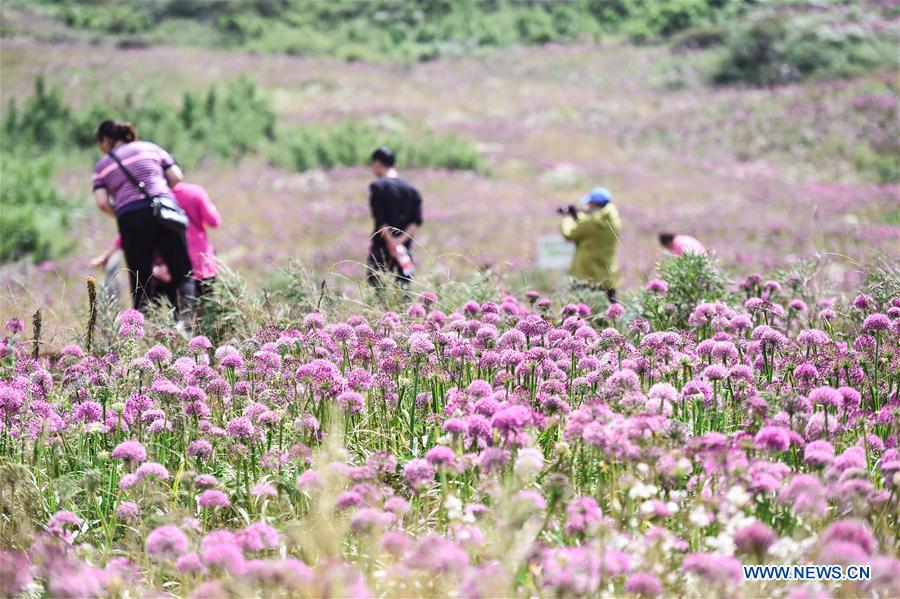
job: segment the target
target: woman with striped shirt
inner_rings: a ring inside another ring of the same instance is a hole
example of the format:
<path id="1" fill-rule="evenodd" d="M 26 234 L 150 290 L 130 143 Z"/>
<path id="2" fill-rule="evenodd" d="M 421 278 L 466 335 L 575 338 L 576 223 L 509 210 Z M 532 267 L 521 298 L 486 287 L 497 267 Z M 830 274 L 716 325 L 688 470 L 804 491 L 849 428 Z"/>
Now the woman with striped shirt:
<path id="1" fill-rule="evenodd" d="M 182 317 L 191 319 L 196 291 L 184 234 L 172 231 L 159 224 L 148 199 L 163 195 L 175 198 L 172 189 L 183 177 L 181 170 L 169 153 L 153 143 L 138 140 L 134 127 L 128 122 L 106 120 L 98 127 L 96 137 L 100 151 L 105 154 L 96 164 L 93 175 L 93 192 L 98 209 L 116 219 L 129 272 L 134 308 L 141 310 L 146 307 L 153 271 L 154 256 L 158 254 L 166 264 L 178 293 L 179 311 Z M 133 184 L 112 155 L 144 186 L 143 191 Z"/>

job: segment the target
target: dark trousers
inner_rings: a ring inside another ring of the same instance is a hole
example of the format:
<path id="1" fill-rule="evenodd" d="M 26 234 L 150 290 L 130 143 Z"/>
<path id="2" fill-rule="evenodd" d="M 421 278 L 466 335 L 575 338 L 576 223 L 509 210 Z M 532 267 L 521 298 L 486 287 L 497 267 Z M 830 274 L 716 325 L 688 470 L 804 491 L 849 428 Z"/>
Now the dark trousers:
<path id="1" fill-rule="evenodd" d="M 129 274 L 134 308 L 140 310 L 145 309 L 152 291 L 152 276 L 154 257 L 157 253 L 167 266 L 172 278 L 172 285 L 184 302 L 192 305 L 196 294 L 194 280 L 190 277 L 191 267 L 184 235 L 162 227 L 154 216 L 150 207 L 134 210 L 118 217 L 117 221 Z M 183 308 L 177 301 L 176 306 Z"/>
<path id="2" fill-rule="evenodd" d="M 393 276 L 401 287 L 407 288 L 411 282 L 411 278 L 404 275 L 399 265 L 396 260 L 385 252 L 379 252 L 374 249 L 370 252 L 367 261 L 367 281 L 370 286 L 379 287 L 383 285 L 383 278 L 389 273 Z"/>

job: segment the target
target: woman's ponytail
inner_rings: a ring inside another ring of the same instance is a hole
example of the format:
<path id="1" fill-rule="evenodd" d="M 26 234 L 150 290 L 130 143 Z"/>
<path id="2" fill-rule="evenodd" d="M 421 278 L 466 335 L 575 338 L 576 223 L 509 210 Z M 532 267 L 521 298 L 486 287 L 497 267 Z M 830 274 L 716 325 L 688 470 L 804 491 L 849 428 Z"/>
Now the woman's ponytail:
<path id="1" fill-rule="evenodd" d="M 128 143 L 138 139 L 137 131 L 131 123 L 126 121 L 106 120 L 101 123 L 97 129 L 96 138 L 98 142 L 108 138 L 114 142 L 122 141 Z"/>

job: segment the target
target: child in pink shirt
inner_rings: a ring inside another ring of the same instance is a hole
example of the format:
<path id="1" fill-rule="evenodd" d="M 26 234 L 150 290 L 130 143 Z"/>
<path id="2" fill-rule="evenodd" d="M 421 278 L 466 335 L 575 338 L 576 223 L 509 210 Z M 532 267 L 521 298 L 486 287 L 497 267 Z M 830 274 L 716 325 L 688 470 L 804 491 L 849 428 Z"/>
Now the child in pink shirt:
<path id="1" fill-rule="evenodd" d="M 192 265 L 194 278 L 200 281 L 206 281 L 215 277 L 217 273 L 217 266 L 214 256 L 214 250 L 208 239 L 206 230 L 207 226 L 216 229 L 221 223 L 221 216 L 205 190 L 201 186 L 188 183 L 179 183 L 173 190 L 177 202 L 186 213 L 189 219 L 189 225 L 185 233 L 190 261 Z"/>
<path id="2" fill-rule="evenodd" d="M 173 190 L 177 202 L 188 216 L 189 224 L 185 234 L 193 277 L 198 280 L 198 294 L 203 295 L 209 291 L 210 285 L 217 273 L 217 266 L 214 256 L 214 250 L 207 236 L 206 227 L 217 228 L 221 223 L 221 215 L 210 199 L 206 191 L 199 185 L 181 182 L 176 185 Z M 153 273 L 154 279 L 163 286 L 172 280 L 165 265 L 157 255 Z M 115 251 L 121 247 L 121 238 L 117 235 L 112 246 L 91 263 L 95 266 L 104 266 Z"/>
<path id="3" fill-rule="evenodd" d="M 679 256 L 686 253 L 690 253 L 698 255 L 704 255 L 707 253 L 705 248 L 697 239 L 692 236 L 667 232 L 659 233 L 659 240 L 661 245 L 667 250 L 674 255 Z"/>

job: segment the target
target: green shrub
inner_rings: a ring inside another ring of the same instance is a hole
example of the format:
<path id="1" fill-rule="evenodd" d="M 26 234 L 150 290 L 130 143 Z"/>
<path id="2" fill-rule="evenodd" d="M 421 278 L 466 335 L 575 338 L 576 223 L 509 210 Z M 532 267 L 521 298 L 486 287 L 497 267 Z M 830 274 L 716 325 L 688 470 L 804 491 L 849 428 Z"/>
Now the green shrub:
<path id="1" fill-rule="evenodd" d="M 710 25 L 691 28 L 673 37 L 671 44 L 671 48 L 674 53 L 679 53 L 689 51 L 706 49 L 716 47 L 721 45 L 726 41 L 728 33 L 724 27 L 717 25 Z"/>
<path id="2" fill-rule="evenodd" d="M 71 137 L 71 126 L 72 114 L 70 109 L 63 101 L 58 89 L 47 87 L 44 77 L 40 75 L 35 78 L 35 93 L 27 99 L 20 110 L 14 101 L 10 101 L 9 107 L 4 123 L 4 148 L 8 149 L 18 147 L 29 148 L 48 147 L 67 143 Z"/>
<path id="3" fill-rule="evenodd" d="M 713 81 L 720 84 L 744 83 L 754 85 L 771 85 L 803 80 L 815 76 L 851 76 L 872 67 L 896 65 L 895 40 L 875 36 L 860 27 L 852 27 L 842 22 L 839 27 L 824 18 L 797 17 L 790 19 L 780 15 L 770 15 L 734 29 L 728 36 L 722 57 L 713 74 Z"/>
<path id="4" fill-rule="evenodd" d="M 888 184 L 900 182 L 900 154 L 897 150 L 889 151 L 882 151 L 871 144 L 859 144 L 856 149 L 854 159 L 856 166 L 860 171 L 881 184 Z"/>
<path id="5" fill-rule="evenodd" d="M 551 42 L 569 42 L 581 36 L 594 36 L 602 31 L 623 32 L 640 41 L 656 41 L 688 28 L 726 18 L 749 4 L 746 0 L 334 0 L 155 0 L 96 0 L 78 3 L 68 0 L 38 0 L 53 7 L 53 14 L 71 26 L 121 36 L 130 43 L 141 43 L 137 38 L 160 41 L 156 33 L 171 22 L 195 21 L 218 35 L 194 35 L 190 38 L 258 51 L 304 54 L 325 54 L 352 60 L 380 61 L 384 59 L 427 60 L 437 56 L 470 53 L 482 48 L 501 47 L 517 44 L 539 45 Z"/>
<path id="6" fill-rule="evenodd" d="M 259 93 L 254 83 L 245 77 L 228 82 L 222 90 L 214 86 L 204 93 L 185 93 L 179 108 L 155 96 L 148 96 L 138 103 L 129 95 L 106 104 L 96 104 L 78 115 L 63 102 L 58 90 L 47 87 L 43 77 L 36 78 L 35 92 L 20 109 L 12 103 L 4 120 L 4 130 L 7 147 L 32 152 L 39 151 L 46 152 L 57 148 L 69 152 L 72 147 L 93 148 L 96 143 L 94 132 L 101 121 L 111 118 L 132 121 L 143 139 L 151 140 L 166 148 L 184 165 L 192 166 L 208 155 L 225 160 L 235 160 L 255 150 L 263 140 L 273 138 L 277 118 L 271 103 Z"/>
<path id="7" fill-rule="evenodd" d="M 106 2 L 98 2 L 91 4 L 67 3 L 56 2 L 62 6 L 58 15 L 66 24 L 76 28 L 93 30 L 105 33 L 116 34 L 137 34 L 146 31 L 153 26 L 154 19 L 152 12 L 147 10 L 151 6 L 143 7 L 139 5 L 153 3 L 122 2 L 118 3 Z"/>
<path id="8" fill-rule="evenodd" d="M 48 159 L 4 152 L 0 156 L 0 250 L 0 261 L 11 261 L 24 258 L 35 262 L 57 257 L 64 253 L 71 245 L 67 234 L 71 204 L 59 192 L 52 182 L 52 162 Z"/>
<path id="9" fill-rule="evenodd" d="M 680 256 L 669 257 L 657 264 L 658 277 L 667 283 L 669 289 L 665 294 L 657 295 L 647 291 L 641 291 L 640 302 L 642 315 L 650 321 L 656 330 L 665 330 L 669 328 L 688 328 L 688 317 L 695 306 L 701 302 L 725 299 L 727 278 L 717 264 L 709 256 L 687 253 Z"/>
<path id="10" fill-rule="evenodd" d="M 340 166 L 353 166 L 367 164 L 373 149 L 381 145 L 389 145 L 397 154 L 403 168 L 422 168 L 431 167 L 455 170 L 470 170 L 483 173 L 488 171 L 487 163 L 471 142 L 452 134 L 421 133 L 389 130 L 358 121 L 343 121 L 327 125 L 314 125 L 291 128 L 280 132 L 276 141 L 270 148 L 269 154 L 272 161 L 281 166 L 299 171 Z"/>

